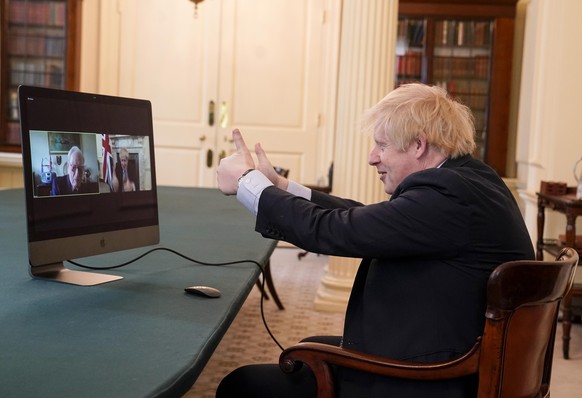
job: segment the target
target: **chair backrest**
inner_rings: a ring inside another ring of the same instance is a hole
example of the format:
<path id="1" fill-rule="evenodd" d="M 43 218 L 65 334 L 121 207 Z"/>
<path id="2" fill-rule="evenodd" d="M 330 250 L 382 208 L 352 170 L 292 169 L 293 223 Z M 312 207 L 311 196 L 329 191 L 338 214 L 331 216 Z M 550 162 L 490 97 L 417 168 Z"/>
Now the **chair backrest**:
<path id="1" fill-rule="evenodd" d="M 572 285 L 578 259 L 578 254 L 574 249 L 563 249 L 555 261 L 516 261 L 505 263 L 496 268 L 488 280 L 486 321 L 479 362 L 479 397 L 512 398 L 516 397 L 529 398 L 549 396 L 549 389 L 553 352 L 559 306 L 562 299 L 568 292 Z"/>
<path id="2" fill-rule="evenodd" d="M 488 281 L 484 332 L 471 349 L 461 357 L 438 363 L 419 363 L 394 360 L 325 344 L 306 342 L 287 348 L 280 356 L 280 368 L 289 374 L 297 370 L 303 362 L 313 370 L 317 381 L 318 397 L 334 398 L 335 390 L 332 365 L 354 369 L 383 376 L 413 380 L 443 380 L 479 374 L 478 398 L 539 398 L 548 397 L 558 312 L 561 301 L 568 293 L 572 285 L 578 261 L 578 253 L 573 249 L 565 247 L 554 261 L 515 261 L 502 264 L 493 271 Z"/>

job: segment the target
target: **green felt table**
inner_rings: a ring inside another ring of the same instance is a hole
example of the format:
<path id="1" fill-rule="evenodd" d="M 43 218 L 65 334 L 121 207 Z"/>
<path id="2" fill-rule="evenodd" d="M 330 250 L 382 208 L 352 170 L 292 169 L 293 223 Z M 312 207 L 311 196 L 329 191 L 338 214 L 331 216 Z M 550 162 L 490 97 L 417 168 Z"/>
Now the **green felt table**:
<path id="1" fill-rule="evenodd" d="M 118 397 L 181 396 L 191 387 L 239 310 L 259 275 L 259 268 L 251 263 L 223 266 L 198 265 L 167 251 L 156 251 L 125 267 L 104 272 L 124 276 L 122 280 L 95 286 L 85 287 L 35 279 L 29 277 L 26 238 L 24 190 L 0 190 L 0 387 L 0 397 Z M 254 232 L 254 218 L 232 197 L 227 197 L 214 189 L 162 187 L 158 189 L 161 241 L 159 246 L 169 248 L 196 259 L 214 263 L 248 259 L 266 264 L 277 243 Z M 121 263 L 146 252 L 148 247 L 82 259 L 78 262 L 94 266 L 107 266 Z M 196 284 L 213 286 L 221 290 L 222 296 L 217 300 L 184 294 L 184 287 Z M 71 270 L 77 267 L 66 264 Z"/>

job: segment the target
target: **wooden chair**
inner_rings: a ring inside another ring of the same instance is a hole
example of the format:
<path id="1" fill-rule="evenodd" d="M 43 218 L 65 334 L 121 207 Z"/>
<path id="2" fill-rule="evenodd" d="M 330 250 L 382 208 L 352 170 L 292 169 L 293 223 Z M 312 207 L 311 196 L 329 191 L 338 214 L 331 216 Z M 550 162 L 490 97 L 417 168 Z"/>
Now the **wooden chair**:
<path id="1" fill-rule="evenodd" d="M 576 308 L 572 305 L 573 297 L 582 297 L 582 284 L 578 284 L 574 283 L 569 293 L 564 299 L 562 303 L 562 343 L 563 359 L 570 359 L 569 351 L 571 336 L 571 328 L 573 323 L 580 323 L 581 316 L 579 308 Z"/>
<path id="2" fill-rule="evenodd" d="M 478 398 L 534 398 L 548 397 L 558 312 L 560 302 L 572 285 L 578 259 L 577 251 L 567 247 L 560 252 L 555 261 L 516 261 L 504 263 L 494 270 L 489 279 L 487 289 L 487 304 L 484 333 L 466 354 L 452 361 L 426 364 L 400 361 L 364 354 L 333 346 L 317 343 L 300 343 L 286 349 L 280 356 L 280 366 L 283 371 L 290 373 L 298 369 L 303 362 L 312 369 L 316 377 L 319 398 L 334 398 L 333 375 L 331 365 L 346 367 L 389 377 L 422 380 L 450 379 L 478 373 L 479 381 Z"/>

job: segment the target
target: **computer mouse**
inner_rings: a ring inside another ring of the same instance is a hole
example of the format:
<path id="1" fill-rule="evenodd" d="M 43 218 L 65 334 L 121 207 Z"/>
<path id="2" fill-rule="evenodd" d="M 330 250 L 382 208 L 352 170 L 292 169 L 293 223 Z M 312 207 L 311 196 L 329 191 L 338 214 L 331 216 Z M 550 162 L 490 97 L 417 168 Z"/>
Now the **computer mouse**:
<path id="1" fill-rule="evenodd" d="M 186 293 L 212 298 L 217 298 L 221 296 L 221 292 L 217 289 L 212 287 L 206 286 L 202 286 L 196 285 L 198 286 L 193 286 L 187 287 L 184 289 Z"/>

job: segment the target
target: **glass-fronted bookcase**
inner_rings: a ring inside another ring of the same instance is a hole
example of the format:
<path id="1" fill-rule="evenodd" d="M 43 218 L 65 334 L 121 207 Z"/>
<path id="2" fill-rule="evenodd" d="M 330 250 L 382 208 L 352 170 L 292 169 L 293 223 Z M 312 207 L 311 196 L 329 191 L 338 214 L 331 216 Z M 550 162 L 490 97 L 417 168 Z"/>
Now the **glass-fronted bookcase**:
<path id="1" fill-rule="evenodd" d="M 20 152 L 20 133 L 17 92 L 18 86 L 22 84 L 63 89 L 78 89 L 78 81 L 80 30 L 80 0 L 0 0 L 1 29 L 0 60 L 1 81 L 0 86 L 0 106 L 2 110 L 0 117 L 0 151 L 13 152 Z"/>
<path id="2" fill-rule="evenodd" d="M 431 1 L 417 2 L 400 0 L 395 67 L 395 86 L 411 82 L 421 82 L 439 86 L 447 90 L 449 94 L 471 108 L 475 120 L 477 149 L 474 155 L 492 166 L 503 177 L 506 172 L 509 110 L 515 7 L 516 0 L 496 1 L 473 1 L 457 2 Z"/>

